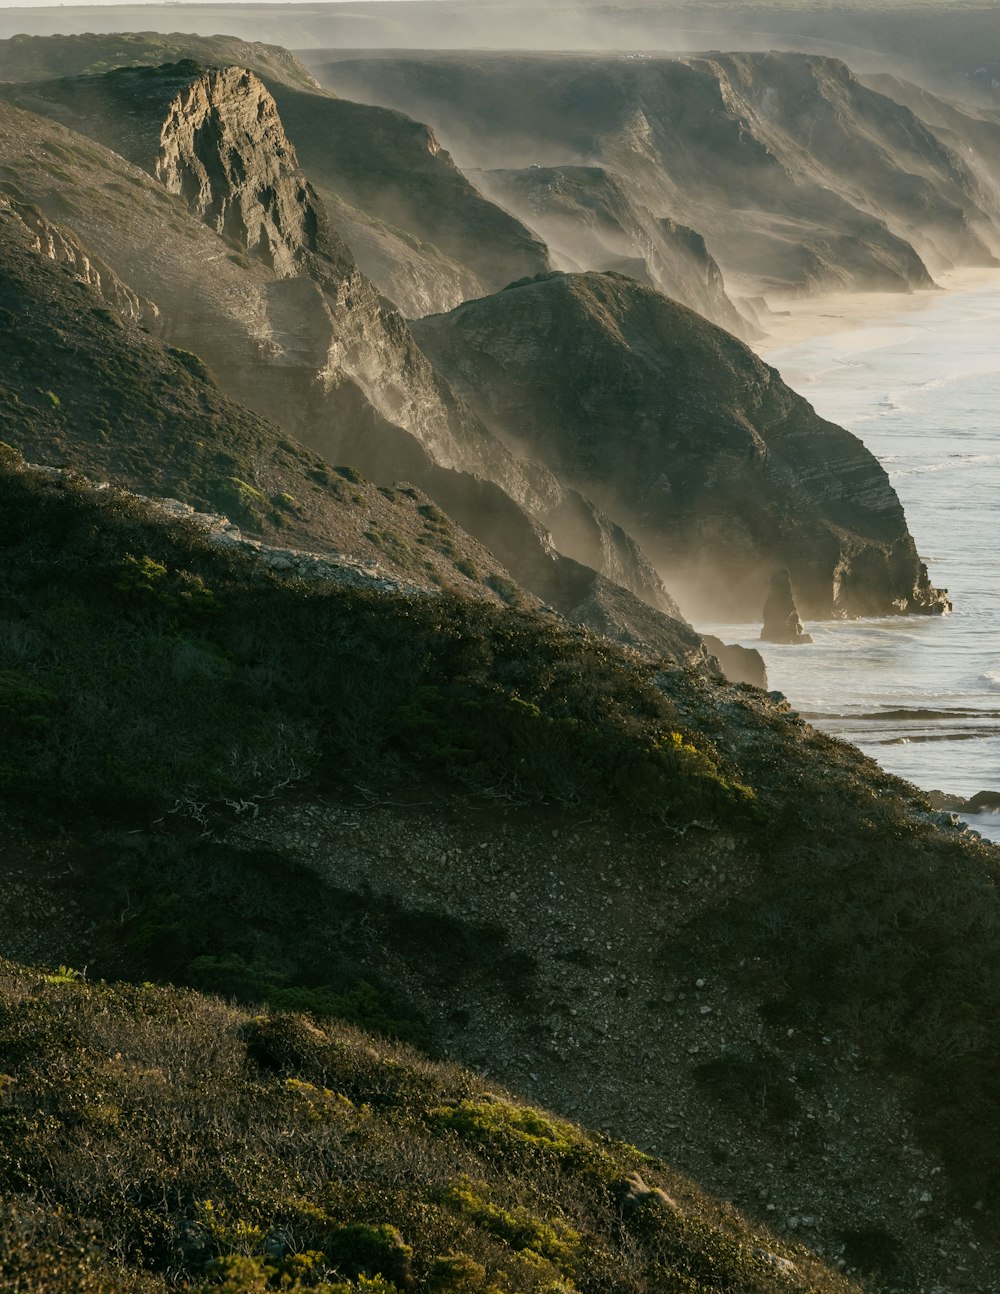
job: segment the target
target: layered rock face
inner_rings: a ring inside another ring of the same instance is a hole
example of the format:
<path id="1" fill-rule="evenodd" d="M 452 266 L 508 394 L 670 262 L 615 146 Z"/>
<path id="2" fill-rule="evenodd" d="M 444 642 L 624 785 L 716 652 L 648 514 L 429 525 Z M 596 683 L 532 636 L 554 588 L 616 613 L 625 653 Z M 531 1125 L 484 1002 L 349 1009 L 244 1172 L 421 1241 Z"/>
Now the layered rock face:
<path id="1" fill-rule="evenodd" d="M 639 539 L 690 616 L 757 620 L 775 567 L 789 567 L 801 612 L 810 618 L 944 610 L 947 597 L 931 586 L 886 473 L 856 437 L 822 418 L 742 343 L 691 312 L 621 275 L 549 275 L 415 325 L 420 343 L 491 428 L 522 452 L 537 456 L 560 477 L 590 495 Z"/>
<path id="2" fill-rule="evenodd" d="M 807 290 L 907 290 L 931 285 L 930 268 L 991 263 L 996 205 L 976 174 L 907 108 L 863 86 L 839 60 L 788 54 L 666 58 L 439 54 L 347 60 L 317 65 L 316 75 L 333 89 L 418 114 L 432 124 L 460 161 L 498 167 L 601 165 L 628 183 L 630 193 L 657 217 L 668 216 L 699 231 L 735 291 L 791 293 Z"/>
<path id="3" fill-rule="evenodd" d="M 27 232 L 36 251 L 50 260 L 69 268 L 75 277 L 89 285 L 115 312 L 128 321 L 152 328 L 158 320 L 159 312 L 155 304 L 140 297 L 104 262 L 87 251 L 70 228 L 50 222 L 36 206 L 24 204 L 0 194 L 0 211 L 6 219 L 5 227 L 10 238 L 13 227 Z"/>
<path id="4" fill-rule="evenodd" d="M 182 89 L 170 105 L 162 126 L 154 173 L 168 191 L 181 196 L 190 210 L 223 237 L 260 257 L 281 279 L 298 275 L 309 253 L 338 252 L 338 264 L 346 270 L 351 262 L 345 248 L 331 247 L 332 233 L 320 229 L 325 220 L 290 148 L 272 96 L 254 74 L 241 68 L 206 72 Z"/>

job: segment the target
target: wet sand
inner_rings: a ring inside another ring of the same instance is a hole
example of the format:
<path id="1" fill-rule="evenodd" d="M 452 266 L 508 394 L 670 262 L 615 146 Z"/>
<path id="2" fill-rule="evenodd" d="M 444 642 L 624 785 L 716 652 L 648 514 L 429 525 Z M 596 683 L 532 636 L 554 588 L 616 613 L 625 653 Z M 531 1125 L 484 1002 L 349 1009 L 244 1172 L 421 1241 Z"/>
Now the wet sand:
<path id="1" fill-rule="evenodd" d="M 917 291 L 910 294 L 889 292 L 867 293 L 844 292 L 812 297 L 783 299 L 769 296 L 768 304 L 775 313 L 766 323 L 767 335 L 751 345 L 766 360 L 770 352 L 782 350 L 815 337 L 863 329 L 904 329 L 913 316 L 938 303 L 943 293 L 972 291 L 981 286 L 1000 285 L 1000 269 L 963 268 L 936 275 L 937 288 Z"/>

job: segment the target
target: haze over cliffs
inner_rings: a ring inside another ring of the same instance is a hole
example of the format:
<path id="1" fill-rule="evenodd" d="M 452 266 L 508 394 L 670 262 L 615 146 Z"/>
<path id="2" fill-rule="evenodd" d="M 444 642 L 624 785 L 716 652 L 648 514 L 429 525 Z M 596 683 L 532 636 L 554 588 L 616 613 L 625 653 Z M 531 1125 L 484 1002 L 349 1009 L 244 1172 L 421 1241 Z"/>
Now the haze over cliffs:
<path id="1" fill-rule="evenodd" d="M 544 534 L 551 531 L 556 548 L 676 621 L 679 612 L 627 530 L 636 526 L 662 573 L 702 592 L 692 609 L 726 617 L 757 614 L 775 562 L 784 566 L 795 540 L 777 535 L 797 507 L 780 500 L 770 521 L 746 521 L 756 505 L 740 499 L 695 566 L 690 556 L 696 530 L 713 531 L 693 476 L 688 498 L 685 469 L 660 463 L 652 480 L 677 477 L 679 494 L 667 512 L 694 517 L 680 546 L 662 537 L 678 521 L 650 520 L 653 484 L 603 482 L 573 461 L 590 453 L 572 428 L 558 461 L 502 418 L 491 428 L 482 421 L 490 396 L 464 381 L 461 400 L 416 346 L 401 317 L 382 300 L 359 269 L 287 139 L 276 102 L 256 76 L 236 70 L 201 72 L 195 64 L 181 63 L 7 87 L 8 98 L 67 122 L 74 114 L 88 133 L 140 164 L 181 200 L 184 209 L 237 249 L 219 264 L 207 294 L 197 258 L 219 255 L 189 218 L 176 219 L 167 242 L 149 210 L 136 214 L 125 246 L 119 235 L 121 209 L 82 211 L 77 223 L 94 252 L 115 259 L 120 276 L 161 310 L 157 326 L 173 343 L 202 354 L 224 385 L 329 458 L 350 461 L 384 484 L 404 473 L 497 553 L 518 580 L 565 612 L 590 604 L 574 565 L 557 556 Z M 795 564 L 805 614 L 883 612 L 940 607 L 884 478 L 869 516 L 860 502 L 823 522 L 802 503 L 799 539 L 810 536 Z M 648 245 L 647 272 L 665 286 L 671 277 L 689 298 L 739 325 L 740 318 L 722 291 L 722 278 L 698 235 L 665 218 L 657 223 L 626 194 L 622 177 L 579 171 L 573 179 L 577 196 L 596 181 L 599 236 L 605 240 L 611 219 L 636 242 L 655 228 L 660 245 Z M 40 163 L 11 158 L 16 193 L 62 215 Z M 630 642 L 642 639 L 640 608 L 602 585 L 604 606 L 587 623 L 619 623 Z M 833 494 L 851 494 L 848 463 L 826 456 L 823 470 Z M 614 379 L 630 388 L 616 412 L 643 407 L 642 379 L 634 368 Z M 697 352 L 698 319 L 675 311 L 670 328 Z M 741 376 L 728 396 L 738 420 L 758 398 Z M 505 245 L 507 226 L 498 220 L 478 230 L 482 246 Z M 584 235 L 586 203 L 576 196 L 565 220 Z M 524 321 L 536 347 L 545 347 L 546 316 Z M 693 379 L 691 397 L 702 401 L 712 383 L 706 368 Z M 792 467 L 800 494 L 816 465 Z M 612 522 L 585 498 L 589 489 L 612 510 Z M 480 299 L 502 311 L 513 301 L 502 293 Z M 578 379 L 571 358 L 561 380 L 569 389 Z M 317 115 L 337 102 L 314 93 Z M 716 470 L 705 453 L 694 475 Z M 335 151 L 325 177 L 333 185 L 338 165 Z M 30 129 L 52 132 L 33 116 Z M 108 170 L 123 165 L 107 155 Z"/>
<path id="2" fill-rule="evenodd" d="M 337 92 L 403 109 L 429 121 L 462 163 L 494 167 L 601 165 L 623 180 L 646 208 L 697 229 L 732 285 L 783 292 L 838 288 L 902 290 L 928 286 L 933 272 L 954 264 L 991 264 L 996 202 L 987 186 L 907 108 L 863 86 L 842 61 L 794 54 L 715 54 L 705 57 L 473 54 L 438 54 L 315 61 L 314 73 Z"/>
<path id="3" fill-rule="evenodd" d="M 6 136 L 11 186 L 21 199 L 42 203 L 54 217 L 66 214 L 66 180 L 54 188 L 48 166 L 79 168 L 81 183 L 101 182 L 100 199 L 71 214 L 91 248 L 102 248 L 128 279 L 161 304 L 157 327 L 171 343 L 203 355 L 222 384 L 335 462 L 351 462 L 384 485 L 405 477 L 424 487 L 449 514 L 484 538 L 518 579 L 560 610 L 637 643 L 656 635 L 660 650 L 698 651 L 697 643 L 651 566 L 628 535 L 540 466 L 520 463 L 453 395 L 418 350 L 402 319 L 361 274 L 300 169 L 263 83 L 240 69 L 206 73 L 183 63 L 109 74 L 110 85 L 60 81 L 30 99 L 64 114 L 66 103 L 91 105 L 84 119 L 89 131 L 148 161 L 145 176 L 113 155 L 78 143 L 59 129 L 12 107 Z M 29 132 L 42 142 L 36 154 L 24 156 L 21 143 Z M 166 230 L 162 214 L 171 187 L 178 192 Z M 132 113 L 116 112 L 134 90 Z M 151 200 L 133 207 L 136 188 Z"/>
<path id="4" fill-rule="evenodd" d="M 47 969 L 0 963 L 0 1273 L 41 1293 L 288 1290 L 292 1294 L 842 1294 L 988 1290 L 998 1263 L 997 851 L 855 750 L 809 728 L 780 694 L 726 682 L 674 600 L 756 618 L 774 566 L 787 566 L 806 615 L 942 610 L 885 474 L 856 438 L 824 421 L 739 339 L 664 291 L 751 330 L 709 239 L 658 204 L 664 159 L 638 149 L 634 184 L 605 157 L 465 176 L 417 119 L 328 97 L 284 51 L 207 41 L 90 38 L 29 47 L 22 81 L 0 85 L 0 813 L 6 835 L 0 955 Z M 969 175 L 910 124 L 933 243 L 972 257 L 988 194 L 963 226 Z M 450 308 L 411 323 L 359 266 L 352 239 L 364 235 L 389 284 Z M 798 161 L 769 162 L 730 113 L 718 133 L 799 193 Z M 904 266 L 924 262 L 866 210 L 868 182 L 852 210 Z M 864 97 L 848 81 L 826 175 Z M 674 72 L 704 126 L 706 68 Z M 725 74 L 750 104 L 759 65 L 734 63 Z M 797 118 L 785 104 L 773 128 L 790 138 Z M 553 272 L 574 255 L 600 268 Z"/>

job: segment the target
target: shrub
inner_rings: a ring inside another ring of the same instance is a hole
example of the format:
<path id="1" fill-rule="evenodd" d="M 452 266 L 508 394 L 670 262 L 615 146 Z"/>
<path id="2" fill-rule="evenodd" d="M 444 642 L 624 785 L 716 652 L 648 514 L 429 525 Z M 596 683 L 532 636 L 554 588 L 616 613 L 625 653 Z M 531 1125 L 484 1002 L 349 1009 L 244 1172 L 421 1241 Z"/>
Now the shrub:
<path id="1" fill-rule="evenodd" d="M 324 1242 L 324 1249 L 329 1259 L 341 1273 L 349 1277 L 383 1277 L 398 1288 L 407 1288 L 412 1282 L 413 1247 L 405 1243 L 397 1228 L 388 1224 L 373 1225 L 354 1223 L 336 1229 Z"/>
<path id="2" fill-rule="evenodd" d="M 178 362 L 193 376 L 201 382 L 209 383 L 211 379 L 208 368 L 202 359 L 192 352 L 178 348 L 168 347 L 168 353 Z"/>
<path id="3" fill-rule="evenodd" d="M 478 1294 L 486 1284 L 486 1268 L 465 1253 L 454 1253 L 449 1255 L 437 1257 L 431 1263 L 425 1283 L 426 1294 Z"/>
<path id="4" fill-rule="evenodd" d="M 478 567 L 475 562 L 470 559 L 461 558 L 455 561 L 454 564 L 456 569 L 470 580 L 476 582 L 481 581 L 481 575 Z"/>
<path id="5" fill-rule="evenodd" d="M 564 1274 L 570 1274 L 580 1248 L 581 1236 L 561 1221 L 548 1222 L 539 1218 L 526 1208 L 504 1209 L 487 1199 L 484 1186 L 475 1187 L 464 1179 L 451 1186 L 443 1198 L 448 1205 L 518 1251 L 526 1251 L 551 1262 Z"/>

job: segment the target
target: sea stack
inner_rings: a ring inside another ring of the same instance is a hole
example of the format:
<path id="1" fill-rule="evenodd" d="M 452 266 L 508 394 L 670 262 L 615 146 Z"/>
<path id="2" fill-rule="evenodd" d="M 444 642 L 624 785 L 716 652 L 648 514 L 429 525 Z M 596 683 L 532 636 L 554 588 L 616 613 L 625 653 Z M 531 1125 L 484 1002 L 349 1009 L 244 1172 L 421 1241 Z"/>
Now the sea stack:
<path id="1" fill-rule="evenodd" d="M 763 609 L 763 624 L 760 637 L 762 641 L 786 644 L 808 644 L 813 641 L 811 636 L 805 632 L 795 604 L 788 568 L 782 568 L 773 575 L 769 593 Z"/>

